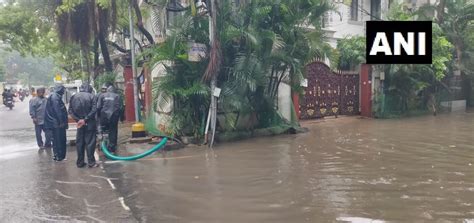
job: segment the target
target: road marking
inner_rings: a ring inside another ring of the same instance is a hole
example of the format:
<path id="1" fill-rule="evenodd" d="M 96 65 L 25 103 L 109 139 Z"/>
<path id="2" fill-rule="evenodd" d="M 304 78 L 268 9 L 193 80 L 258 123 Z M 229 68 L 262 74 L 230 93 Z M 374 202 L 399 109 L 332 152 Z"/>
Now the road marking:
<path id="1" fill-rule="evenodd" d="M 115 186 L 110 179 L 106 179 L 109 184 L 114 191 L 116 188 Z"/>
<path id="2" fill-rule="evenodd" d="M 123 197 L 119 197 L 119 200 L 122 206 L 126 211 L 130 211 L 130 208 L 126 205 Z"/>
<path id="3" fill-rule="evenodd" d="M 115 160 L 117 161 L 103 161 L 104 164 L 111 164 L 116 163 L 127 162 L 125 161 L 121 161 Z"/>
<path id="4" fill-rule="evenodd" d="M 101 176 L 93 175 L 89 175 L 92 177 L 106 179 L 114 180 L 118 180 L 118 178 L 112 178 Z"/>
<path id="5" fill-rule="evenodd" d="M 135 191 L 131 194 L 126 196 L 126 198 L 129 198 L 138 194 L 138 193 L 139 192 Z"/>
<path id="6" fill-rule="evenodd" d="M 61 196 L 68 199 L 74 199 L 74 197 L 68 196 L 64 194 L 57 189 L 56 188 L 56 193 Z"/>

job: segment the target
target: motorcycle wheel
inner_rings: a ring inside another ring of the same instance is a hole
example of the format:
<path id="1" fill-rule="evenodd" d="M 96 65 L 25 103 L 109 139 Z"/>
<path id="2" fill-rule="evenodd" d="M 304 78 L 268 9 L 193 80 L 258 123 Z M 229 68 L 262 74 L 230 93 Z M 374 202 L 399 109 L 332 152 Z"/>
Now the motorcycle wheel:
<path id="1" fill-rule="evenodd" d="M 9 107 L 10 110 L 12 110 L 12 107 Z"/>

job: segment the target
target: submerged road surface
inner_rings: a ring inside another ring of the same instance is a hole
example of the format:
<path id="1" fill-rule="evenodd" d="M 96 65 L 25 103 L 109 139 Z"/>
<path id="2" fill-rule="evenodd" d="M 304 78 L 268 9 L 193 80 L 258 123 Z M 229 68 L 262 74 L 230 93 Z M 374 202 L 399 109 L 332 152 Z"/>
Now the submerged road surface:
<path id="1" fill-rule="evenodd" d="M 28 113 L 28 98 L 23 102 L 17 102 L 11 111 L 3 105 L 0 108 L 0 222 L 99 222 L 103 221 L 114 222 L 136 222 L 127 207 L 121 196 L 109 183 L 110 179 L 106 177 L 104 170 L 100 168 L 88 169 L 79 169 L 75 167 L 76 154 L 74 148 L 70 148 L 67 155 L 68 161 L 61 163 L 52 162 L 52 149 L 39 150 L 36 144 L 33 125 Z"/>
<path id="2" fill-rule="evenodd" d="M 311 131 L 303 134 L 254 139 L 233 143 L 221 144 L 213 149 L 202 147 L 190 147 L 177 151 L 158 153 L 139 161 L 129 162 L 106 161 L 103 169 L 77 169 L 74 164 L 76 156 L 72 149 L 68 152 L 68 162 L 59 164 L 52 162 L 50 151 L 43 151 L 36 148 L 32 126 L 27 114 L 27 102 L 17 104 L 12 112 L 0 107 L 0 222 L 69 222 L 74 221 L 97 222 L 256 222 L 435 222 L 474 222 L 474 113 L 466 113 L 391 120 L 373 120 L 344 117 L 305 125 Z"/>
<path id="3" fill-rule="evenodd" d="M 474 112 L 394 120 L 372 120 L 345 117 L 306 125 L 310 129 L 309 133 L 248 140 L 236 143 L 222 144 L 211 150 L 204 147 L 196 147 L 167 153 L 136 162 L 108 163 L 106 167 L 108 176 L 117 179 L 117 190 L 130 196 L 125 199 L 135 217 L 142 222 L 293 222 L 474 222 Z"/>

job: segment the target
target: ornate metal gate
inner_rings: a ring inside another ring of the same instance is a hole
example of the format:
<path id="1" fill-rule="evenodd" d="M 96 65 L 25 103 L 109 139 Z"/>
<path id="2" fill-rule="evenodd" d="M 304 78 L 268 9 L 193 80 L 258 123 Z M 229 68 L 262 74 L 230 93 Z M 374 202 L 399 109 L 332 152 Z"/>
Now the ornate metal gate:
<path id="1" fill-rule="evenodd" d="M 306 66 L 306 74 L 308 81 L 308 85 L 304 90 L 304 97 L 300 104 L 301 119 L 305 119 L 320 118 L 325 116 L 344 115 L 354 115 L 359 114 L 359 77 L 358 73 L 342 72 L 334 72 L 324 63 L 317 61 Z"/>

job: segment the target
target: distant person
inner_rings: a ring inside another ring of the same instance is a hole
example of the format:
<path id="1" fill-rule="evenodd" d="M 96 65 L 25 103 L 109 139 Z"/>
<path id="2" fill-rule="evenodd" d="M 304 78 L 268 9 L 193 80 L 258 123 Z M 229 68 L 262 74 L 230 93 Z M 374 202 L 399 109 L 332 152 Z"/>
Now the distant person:
<path id="1" fill-rule="evenodd" d="M 9 90 L 3 92 L 2 94 L 3 100 L 3 104 L 6 105 L 6 102 L 10 100 L 10 101 L 14 101 L 14 97 L 16 97 L 14 93 L 13 93 L 11 89 L 7 89 Z"/>
<path id="2" fill-rule="evenodd" d="M 68 127 L 68 116 L 66 108 L 62 98 L 65 92 L 65 86 L 59 84 L 54 87 L 54 91 L 52 92 L 47 100 L 45 116 L 45 128 L 52 130 L 53 134 L 53 160 L 57 161 L 61 161 L 65 160 L 66 156 L 66 130 Z"/>
<path id="3" fill-rule="evenodd" d="M 101 96 L 103 94 L 107 92 L 107 88 L 111 85 L 107 83 L 104 83 L 101 87 L 101 89 L 99 93 L 97 94 L 96 98 L 98 101 Z M 101 126 L 100 123 L 99 114 L 97 111 L 96 115 L 97 127 L 97 131 L 100 132 L 101 132 L 100 127 Z"/>
<path id="4" fill-rule="evenodd" d="M 85 167 L 84 156 L 85 151 L 87 151 L 87 165 L 90 167 L 97 167 L 99 166 L 96 162 L 94 155 L 96 143 L 96 118 L 97 104 L 96 97 L 92 93 L 92 88 L 89 84 L 85 83 L 81 85 L 79 94 L 77 93 L 71 97 L 69 105 L 69 113 L 71 116 L 77 123 L 76 147 L 78 156 L 76 164 L 78 168 Z"/>
<path id="5" fill-rule="evenodd" d="M 7 94 L 7 89 L 4 89 L 4 91 L 2 93 L 3 104 L 5 105 L 5 101 Z"/>
<path id="6" fill-rule="evenodd" d="M 113 85 L 108 87 L 108 88 L 106 93 L 102 93 L 98 99 L 97 104 L 97 110 L 99 117 L 101 127 L 100 129 L 101 133 L 108 133 L 109 139 L 108 149 L 113 153 L 115 153 L 117 149 L 118 125 L 120 118 L 122 110 L 122 100 L 119 94 L 117 94 L 115 89 Z"/>
<path id="7" fill-rule="evenodd" d="M 29 112 L 35 126 L 35 132 L 36 136 L 37 144 L 40 149 L 47 148 L 51 148 L 52 138 L 51 134 L 51 130 L 46 130 L 44 124 L 45 116 L 45 112 L 47 100 L 44 96 L 45 92 L 45 88 L 39 88 L 37 91 L 37 96 L 33 98 L 29 101 Z M 42 135 L 43 131 L 45 135 L 45 142 L 43 145 Z"/>
<path id="8" fill-rule="evenodd" d="M 23 89 L 20 89 L 17 94 L 18 94 L 19 99 L 22 101 L 24 100 L 25 96 L 25 91 L 24 93 Z"/>

